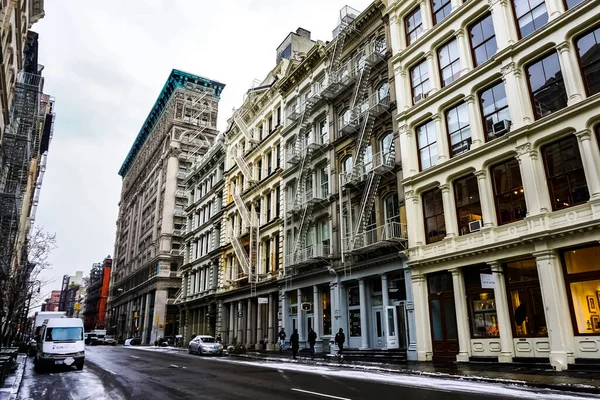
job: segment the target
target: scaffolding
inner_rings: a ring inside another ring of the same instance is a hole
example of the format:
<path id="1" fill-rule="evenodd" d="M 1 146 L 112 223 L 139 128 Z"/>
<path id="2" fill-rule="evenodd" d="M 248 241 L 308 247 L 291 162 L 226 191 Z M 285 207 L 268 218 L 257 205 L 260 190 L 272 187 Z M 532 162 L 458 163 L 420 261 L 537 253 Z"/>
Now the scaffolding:
<path id="1" fill-rule="evenodd" d="M 39 116 L 40 104 L 40 97 L 43 86 L 43 78 L 39 75 L 19 71 L 15 85 L 15 91 L 10 116 L 10 123 L 5 131 L 2 146 L 2 156 L 0 182 L 0 245 L 1 271 L 6 274 L 10 270 L 17 251 L 16 246 L 21 214 L 25 210 L 23 203 L 23 197 L 27 188 L 30 162 L 35 155 L 34 150 L 39 149 L 38 139 L 33 137 L 38 133 L 40 120 Z"/>

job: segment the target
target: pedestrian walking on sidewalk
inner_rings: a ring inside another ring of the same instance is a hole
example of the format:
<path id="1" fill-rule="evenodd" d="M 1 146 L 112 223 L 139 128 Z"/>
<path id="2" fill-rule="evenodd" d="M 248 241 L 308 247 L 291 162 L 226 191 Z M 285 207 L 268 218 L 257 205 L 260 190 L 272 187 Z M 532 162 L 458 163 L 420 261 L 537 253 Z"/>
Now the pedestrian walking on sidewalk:
<path id="1" fill-rule="evenodd" d="M 339 349 L 337 355 L 342 361 L 343 359 L 343 349 L 345 341 L 345 335 L 342 328 L 340 328 L 338 333 L 336 335 L 334 341 L 337 345 Z"/>
<path id="2" fill-rule="evenodd" d="M 278 335 L 280 347 L 280 353 L 284 352 L 285 350 L 285 346 L 286 334 L 284 328 L 282 327 Z"/>
<path id="3" fill-rule="evenodd" d="M 312 328 L 309 328 L 308 339 L 309 344 L 310 348 L 311 359 L 314 359 L 315 353 L 315 346 L 317 338 L 317 335 Z"/>
<path id="4" fill-rule="evenodd" d="M 294 331 L 290 337 L 290 341 L 292 349 L 293 355 L 293 359 L 297 359 L 296 358 L 299 348 L 299 337 L 298 330 L 294 328 Z"/>

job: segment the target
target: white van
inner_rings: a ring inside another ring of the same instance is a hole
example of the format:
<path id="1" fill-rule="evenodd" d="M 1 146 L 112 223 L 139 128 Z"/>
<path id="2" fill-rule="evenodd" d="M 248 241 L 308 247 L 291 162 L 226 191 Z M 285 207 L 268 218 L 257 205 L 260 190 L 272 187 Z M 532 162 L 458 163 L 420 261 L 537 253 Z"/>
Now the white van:
<path id="1" fill-rule="evenodd" d="M 79 371 L 83 368 L 85 356 L 85 346 L 83 336 L 83 323 L 81 319 L 77 318 L 56 318 L 47 320 L 43 325 L 38 337 L 36 337 L 37 346 L 37 350 L 35 358 L 35 367 L 37 371 L 45 367 L 53 365 L 66 365 L 68 366 L 75 365 Z"/>

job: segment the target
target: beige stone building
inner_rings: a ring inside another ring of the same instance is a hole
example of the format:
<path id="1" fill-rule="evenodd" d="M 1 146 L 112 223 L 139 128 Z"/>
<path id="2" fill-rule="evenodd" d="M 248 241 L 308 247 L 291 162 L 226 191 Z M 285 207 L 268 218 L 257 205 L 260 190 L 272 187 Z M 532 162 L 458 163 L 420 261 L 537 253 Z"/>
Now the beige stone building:
<path id="1" fill-rule="evenodd" d="M 408 221 L 409 260 L 416 313 L 418 360 L 448 358 L 460 361 L 476 360 L 546 362 L 559 371 L 579 362 L 597 361 L 600 357 L 600 316 L 597 304 L 600 299 L 600 165 L 598 129 L 600 110 L 598 75 L 600 28 L 597 21 L 600 5 L 597 1 L 558 0 L 532 1 L 423 1 L 388 1 L 401 154 Z"/>
<path id="2" fill-rule="evenodd" d="M 135 140 L 119 172 L 123 179 L 116 238 L 114 261 L 111 278 L 111 289 L 108 309 L 110 325 L 117 337 L 141 337 L 142 343 L 153 343 L 158 337 L 173 336 L 178 331 L 179 309 L 174 303 L 179 294 L 181 283 L 179 269 L 182 264 L 181 250 L 183 246 L 182 231 L 186 224 L 185 210 L 188 200 L 185 190 L 185 182 L 190 166 L 210 148 L 217 134 L 216 127 L 219 100 L 224 84 L 182 71 L 173 70 Z"/>

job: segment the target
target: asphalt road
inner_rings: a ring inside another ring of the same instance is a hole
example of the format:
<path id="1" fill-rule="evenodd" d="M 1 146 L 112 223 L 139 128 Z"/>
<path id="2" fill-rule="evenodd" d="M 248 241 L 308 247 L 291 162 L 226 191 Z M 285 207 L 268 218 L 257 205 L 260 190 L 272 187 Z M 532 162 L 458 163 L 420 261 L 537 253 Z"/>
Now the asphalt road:
<path id="1" fill-rule="evenodd" d="M 170 352 L 156 352 L 118 346 L 114 347 L 87 347 L 86 352 L 86 365 L 82 371 L 70 370 L 60 370 L 38 374 L 33 371 L 33 363 L 29 360 L 18 399 L 52 400 L 61 399 L 141 399 L 145 400 L 190 399 L 247 399 L 274 400 L 297 399 L 379 400 L 390 399 L 467 400 L 508 399 L 507 391 L 515 390 L 492 385 L 481 388 L 482 384 L 472 385 L 461 383 L 455 386 L 452 381 L 428 379 L 421 382 L 419 377 L 403 377 L 404 381 L 395 382 L 398 376 L 393 374 L 376 376 L 372 374 L 347 370 L 339 366 L 322 367 L 293 364 L 282 365 L 265 363 L 232 362 L 227 359 L 220 359 Z M 519 398 L 556 398 L 553 396 L 535 395 L 530 392 Z"/>

